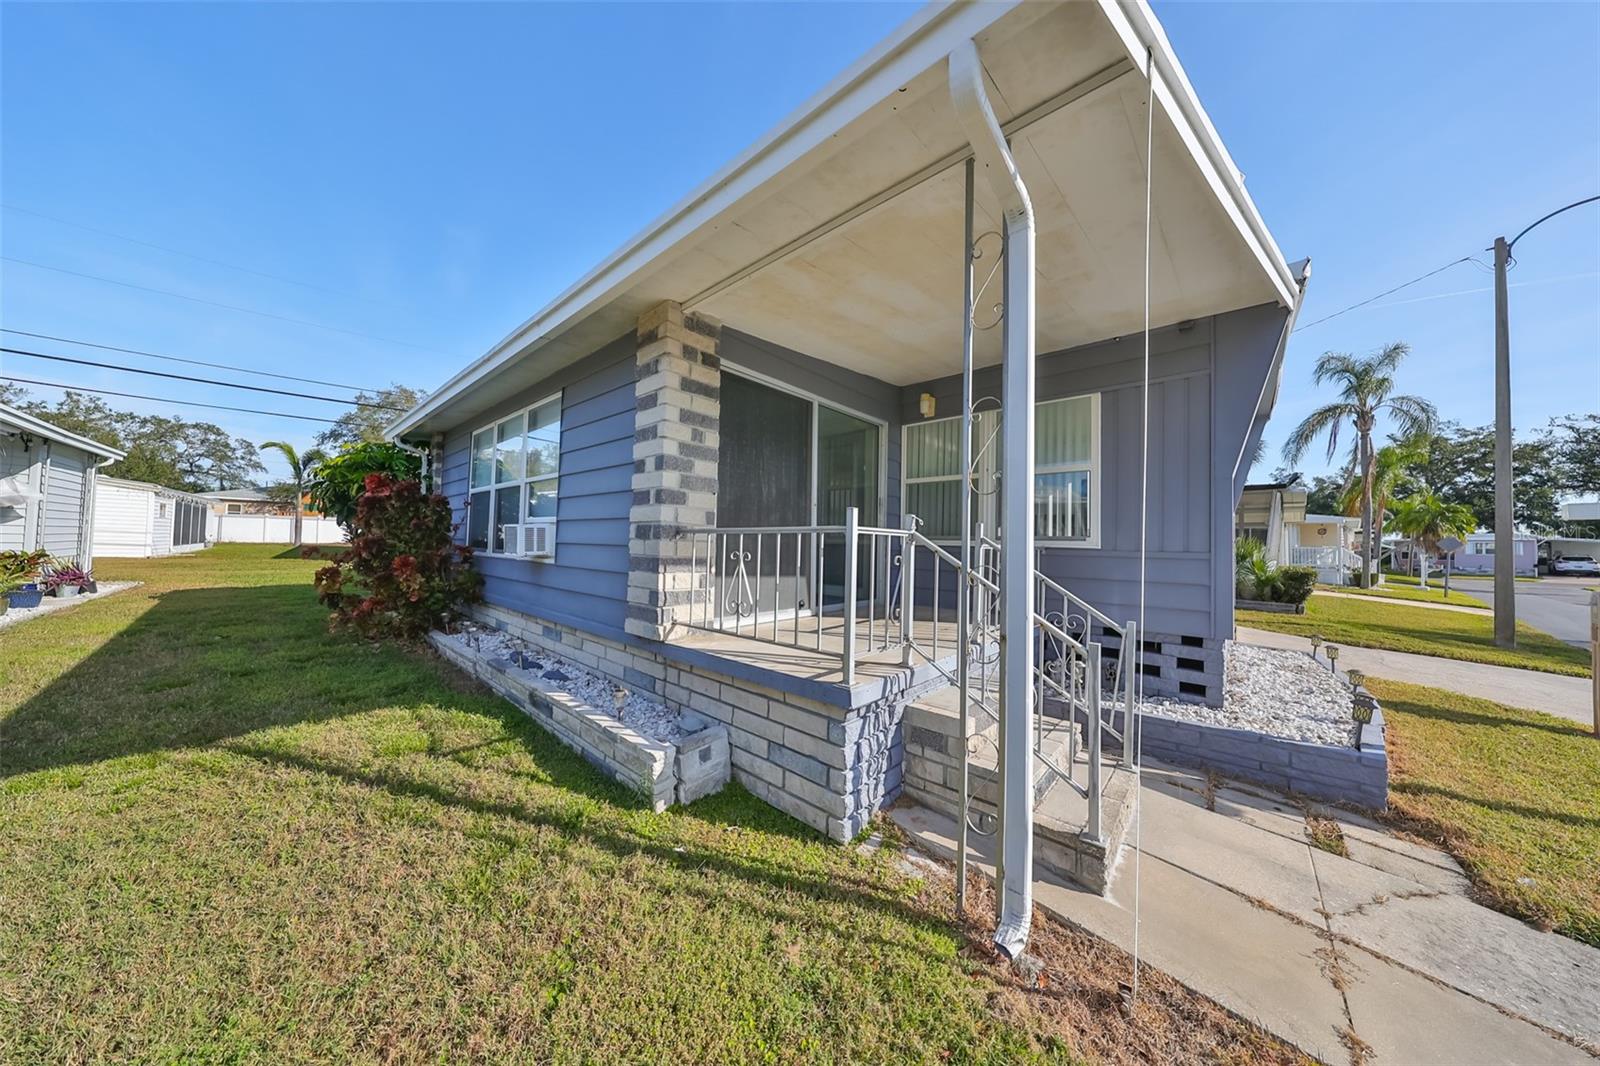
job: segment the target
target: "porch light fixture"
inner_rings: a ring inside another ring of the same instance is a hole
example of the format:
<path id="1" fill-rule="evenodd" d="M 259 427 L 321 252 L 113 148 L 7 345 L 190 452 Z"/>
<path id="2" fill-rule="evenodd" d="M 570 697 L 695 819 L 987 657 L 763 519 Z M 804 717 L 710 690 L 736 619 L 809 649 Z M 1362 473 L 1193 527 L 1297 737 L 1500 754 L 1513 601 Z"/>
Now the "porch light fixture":
<path id="1" fill-rule="evenodd" d="M 921 416 L 925 419 L 931 419 L 935 417 L 936 409 L 936 398 L 932 393 L 923 392 L 919 398 L 919 409 Z"/>

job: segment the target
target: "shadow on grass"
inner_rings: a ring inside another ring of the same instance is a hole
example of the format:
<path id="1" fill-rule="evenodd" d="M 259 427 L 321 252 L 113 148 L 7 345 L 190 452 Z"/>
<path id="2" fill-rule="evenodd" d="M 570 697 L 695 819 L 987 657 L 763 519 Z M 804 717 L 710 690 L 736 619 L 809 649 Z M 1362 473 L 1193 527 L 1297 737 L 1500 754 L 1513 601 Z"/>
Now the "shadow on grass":
<path id="1" fill-rule="evenodd" d="M 1530 711 L 1526 717 L 1510 717 L 1505 714 L 1483 713 L 1392 698 L 1384 703 L 1385 712 L 1396 712 L 1420 718 L 1476 727 L 1487 727 L 1499 729 L 1524 729 L 1537 730 L 1561 736 L 1588 736 L 1589 732 L 1580 726 L 1552 716 L 1536 716 Z"/>
<path id="2" fill-rule="evenodd" d="M 331 560 L 344 552 L 347 545 L 306 545 L 299 547 L 290 546 L 271 557 L 276 560 L 293 559 Z"/>
<path id="3" fill-rule="evenodd" d="M 835 865 L 811 870 L 777 857 L 764 861 L 758 853 L 742 855 L 696 843 L 689 835 L 631 833 L 583 809 L 495 799 L 400 773 L 366 769 L 303 754 L 241 743 L 229 743 L 226 750 L 271 765 L 328 776 L 353 784 L 480 815 L 509 819 L 527 827 L 550 829 L 569 839 L 580 839 L 621 859 L 639 855 L 686 872 L 708 872 L 762 885 L 780 893 L 798 893 L 812 901 L 867 906 L 917 927 L 943 928 L 943 919 L 910 904 L 890 888 L 867 875 L 857 876 Z M 710 823 L 790 837 L 822 846 L 825 839 L 794 819 L 760 802 L 735 782 L 718 794 L 685 808 L 688 813 Z M 555 788 L 627 806 L 631 793 L 602 778 L 575 756 L 570 759 L 552 759 L 544 765 Z M 795 919 L 795 914 L 777 908 L 770 916 L 779 921 Z M 709 898 L 715 894 L 708 885 L 696 890 Z M 507 837 L 504 842 L 517 847 L 519 840 Z"/>
<path id="4" fill-rule="evenodd" d="M 1485 796 L 1469 794 L 1440 786 L 1417 781 L 1403 781 L 1390 786 L 1394 792 L 1410 795 L 1434 797 L 1536 820 L 1557 822 L 1580 828 L 1600 828 L 1600 818 L 1549 810 Z"/>

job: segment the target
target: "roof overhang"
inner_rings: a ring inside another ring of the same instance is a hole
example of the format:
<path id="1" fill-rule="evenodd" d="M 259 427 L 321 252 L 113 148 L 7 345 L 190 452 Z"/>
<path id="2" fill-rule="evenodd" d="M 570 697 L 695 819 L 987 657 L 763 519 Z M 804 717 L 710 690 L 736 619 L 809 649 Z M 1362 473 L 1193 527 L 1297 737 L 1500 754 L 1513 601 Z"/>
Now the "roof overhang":
<path id="1" fill-rule="evenodd" d="M 100 442 L 61 429 L 37 417 L 4 404 L 0 404 L 0 423 L 14 426 L 17 430 L 79 449 L 108 461 L 120 460 L 126 457 L 126 452 Z"/>
<path id="2" fill-rule="evenodd" d="M 970 155 L 949 101 L 945 56 L 961 41 L 976 40 L 991 99 L 1034 200 L 1038 222 L 1038 351 L 1049 351 L 1137 331 L 1143 320 L 1145 101 L 1154 92 L 1152 320 L 1156 326 L 1266 302 L 1294 308 L 1300 291 L 1146 3 L 957 3 L 924 9 L 746 152 L 394 424 L 390 436 L 416 436 L 447 429 L 631 330 L 639 314 L 662 300 L 674 300 L 774 342 L 903 385 L 959 370 L 962 296 L 963 161 Z M 975 200 L 979 235 L 998 229 L 999 211 L 981 187 Z M 999 361 L 998 330 L 980 332 L 976 355 L 979 365 Z M 980 239 L 980 284 L 999 247 L 994 236 Z M 980 314 L 1000 290 L 996 277 L 980 305 Z"/>

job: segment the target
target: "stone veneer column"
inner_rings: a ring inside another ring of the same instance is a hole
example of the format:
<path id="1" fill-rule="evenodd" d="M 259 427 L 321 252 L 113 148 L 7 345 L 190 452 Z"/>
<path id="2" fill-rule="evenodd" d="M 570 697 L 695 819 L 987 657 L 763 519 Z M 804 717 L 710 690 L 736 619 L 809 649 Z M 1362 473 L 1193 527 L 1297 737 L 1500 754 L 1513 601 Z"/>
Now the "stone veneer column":
<path id="1" fill-rule="evenodd" d="M 629 550 L 630 559 L 626 631 L 653 640 L 668 640 L 706 579 L 691 571 L 691 540 L 675 536 L 680 530 L 715 525 L 720 407 L 720 364 L 717 352 L 721 323 L 700 314 L 687 313 L 675 302 L 663 302 L 639 317 L 637 327 L 636 403 Z"/>

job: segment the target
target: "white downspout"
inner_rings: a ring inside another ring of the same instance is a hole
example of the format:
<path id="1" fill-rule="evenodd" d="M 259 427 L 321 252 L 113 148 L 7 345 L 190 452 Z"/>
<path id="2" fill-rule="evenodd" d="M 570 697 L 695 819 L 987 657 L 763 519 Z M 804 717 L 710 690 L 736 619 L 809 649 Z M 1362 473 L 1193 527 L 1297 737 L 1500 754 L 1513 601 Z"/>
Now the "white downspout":
<path id="1" fill-rule="evenodd" d="M 975 44 L 968 40 L 950 52 L 948 63 L 953 109 L 973 152 L 976 167 L 989 182 L 1002 209 L 1005 230 L 1002 428 L 1001 589 L 1000 853 L 998 857 L 999 912 L 994 942 L 1008 958 L 1017 958 L 1027 946 L 1032 911 L 1033 793 L 1033 759 L 1030 706 L 1033 689 L 1033 528 L 1035 349 L 1035 229 L 1032 205 L 985 92 L 982 67 Z"/>

